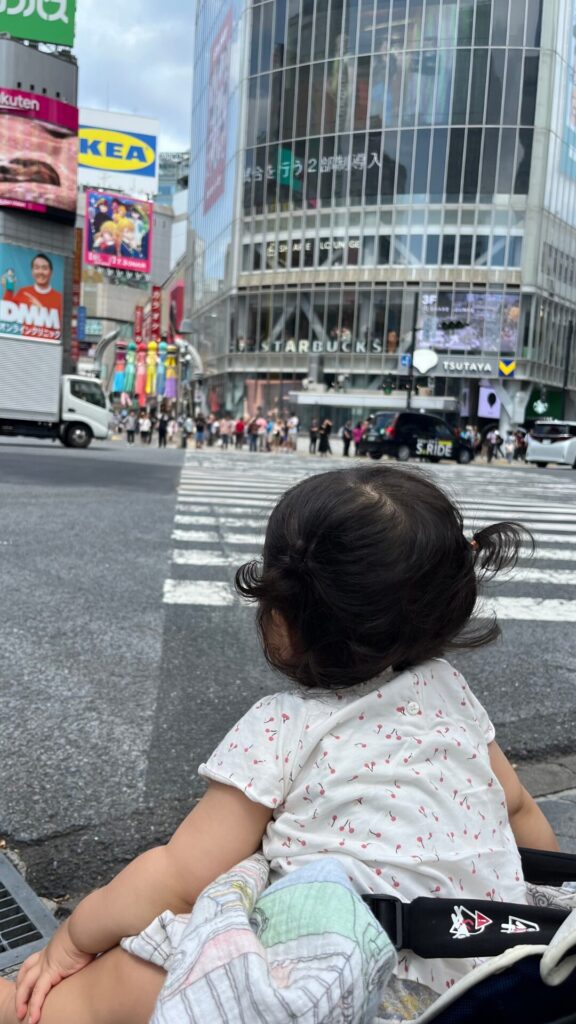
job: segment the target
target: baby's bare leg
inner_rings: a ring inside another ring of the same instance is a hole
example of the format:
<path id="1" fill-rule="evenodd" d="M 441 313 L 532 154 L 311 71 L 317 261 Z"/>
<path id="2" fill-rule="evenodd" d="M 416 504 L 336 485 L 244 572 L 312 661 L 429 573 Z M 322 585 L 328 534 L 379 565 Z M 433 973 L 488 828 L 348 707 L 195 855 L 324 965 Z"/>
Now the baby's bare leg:
<path id="1" fill-rule="evenodd" d="M 41 1024 L 148 1024 L 166 975 L 162 969 L 135 957 L 117 947 L 94 961 L 80 972 L 62 982 L 51 991 L 47 998 L 42 1011 Z M 19 1024 L 14 1010 L 14 985 L 0 979 L 0 1024 Z"/>

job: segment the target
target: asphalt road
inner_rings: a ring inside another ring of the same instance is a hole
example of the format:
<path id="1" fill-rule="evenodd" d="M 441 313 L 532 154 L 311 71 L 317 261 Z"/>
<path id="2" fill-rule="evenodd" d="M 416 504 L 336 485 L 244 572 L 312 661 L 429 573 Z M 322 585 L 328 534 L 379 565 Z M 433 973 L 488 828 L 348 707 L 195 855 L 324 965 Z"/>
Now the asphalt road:
<path id="1" fill-rule="evenodd" d="M 1 670 L 0 789 L 0 836 L 25 860 L 31 885 L 44 896 L 73 897 L 102 882 L 144 847 L 165 839 L 201 792 L 195 769 L 238 716 L 262 694 L 282 688 L 260 655 L 251 612 L 226 596 L 234 567 L 256 551 L 271 501 L 299 476 L 327 468 L 320 460 L 216 452 L 188 453 L 109 442 L 79 453 L 41 442 L 0 441 Z M 569 471 L 473 466 L 442 466 L 430 470 L 463 501 L 470 523 L 526 513 L 535 532 L 545 537 L 533 575 L 506 582 L 491 596 L 503 611 L 504 638 L 494 647 L 455 658 L 495 720 L 499 740 L 515 760 L 537 761 L 572 749 L 576 725 L 574 623 L 562 620 L 571 613 L 576 552 L 576 474 Z"/>

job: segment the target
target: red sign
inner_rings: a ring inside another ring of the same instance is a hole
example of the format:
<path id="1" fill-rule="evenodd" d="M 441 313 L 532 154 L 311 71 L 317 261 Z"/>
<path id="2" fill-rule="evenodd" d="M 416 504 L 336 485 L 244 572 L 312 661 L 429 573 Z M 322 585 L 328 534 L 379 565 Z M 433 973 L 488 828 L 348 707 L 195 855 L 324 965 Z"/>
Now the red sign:
<path id="1" fill-rule="evenodd" d="M 152 289 L 151 314 L 151 328 L 152 340 L 159 341 L 161 333 L 162 294 L 162 289 L 158 286 L 154 286 Z"/>
<path id="2" fill-rule="evenodd" d="M 144 316 L 144 310 L 143 306 L 139 305 L 135 307 L 134 314 L 134 339 L 136 344 L 140 344 L 143 340 Z"/>
<path id="3" fill-rule="evenodd" d="M 206 151 L 204 203 L 204 213 L 208 212 L 224 192 L 227 156 L 229 83 L 230 73 L 230 56 L 233 27 L 233 15 L 230 9 L 212 45 L 211 52 Z"/>

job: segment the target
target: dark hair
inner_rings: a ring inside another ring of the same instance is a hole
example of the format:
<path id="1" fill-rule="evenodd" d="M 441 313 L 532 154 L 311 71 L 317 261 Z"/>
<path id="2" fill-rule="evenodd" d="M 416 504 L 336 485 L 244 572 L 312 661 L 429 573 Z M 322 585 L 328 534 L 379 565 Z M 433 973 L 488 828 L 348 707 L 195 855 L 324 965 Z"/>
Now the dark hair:
<path id="1" fill-rule="evenodd" d="M 524 536 L 533 539 L 518 523 L 506 522 L 480 529 L 470 540 L 464 536 L 462 515 L 447 495 L 420 471 L 385 465 L 330 472 L 309 477 L 285 493 L 273 510 L 267 528 L 262 560 L 249 562 L 236 572 L 236 588 L 242 596 L 258 602 L 258 625 L 266 657 L 271 664 L 303 686 L 340 689 L 369 680 L 389 667 L 402 670 L 454 649 L 483 646 L 497 638 L 500 632 L 494 616 L 487 621 L 471 620 L 477 598 L 479 582 L 516 563 Z M 274 641 L 273 612 L 280 613 L 287 625 L 294 654 L 289 658 Z"/>
<path id="2" fill-rule="evenodd" d="M 33 258 L 31 262 L 31 266 L 33 266 L 34 262 L 39 259 L 44 259 L 49 265 L 52 272 L 53 270 L 53 264 L 51 259 L 44 253 L 41 252 L 36 254 Z"/>

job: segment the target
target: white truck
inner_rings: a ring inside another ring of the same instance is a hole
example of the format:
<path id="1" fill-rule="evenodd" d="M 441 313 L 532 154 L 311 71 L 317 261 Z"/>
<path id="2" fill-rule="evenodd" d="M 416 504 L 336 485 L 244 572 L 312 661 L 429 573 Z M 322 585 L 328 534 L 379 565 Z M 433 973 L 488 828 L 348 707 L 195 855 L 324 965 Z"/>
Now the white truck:
<path id="1" fill-rule="evenodd" d="M 33 359 L 4 359 L 10 345 L 14 354 L 19 347 L 9 341 L 6 346 L 0 344 L 0 436 L 20 436 L 55 439 L 70 448 L 87 448 L 93 439 L 107 439 L 110 430 L 112 416 L 102 384 L 95 378 L 61 374 L 61 358 L 55 358 L 54 346 L 36 345 Z M 29 354 L 22 345 L 19 350 L 21 357 Z"/>

